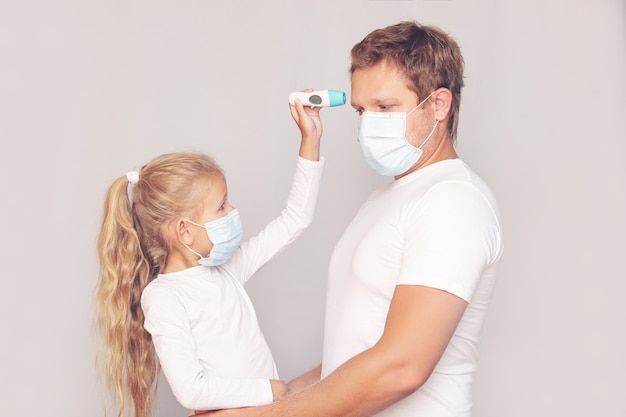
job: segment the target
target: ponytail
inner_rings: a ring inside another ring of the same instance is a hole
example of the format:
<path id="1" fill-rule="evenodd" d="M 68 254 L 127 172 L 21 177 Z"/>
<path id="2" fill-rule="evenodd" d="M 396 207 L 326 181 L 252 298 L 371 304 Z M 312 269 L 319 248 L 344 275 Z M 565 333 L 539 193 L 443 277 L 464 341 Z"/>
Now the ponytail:
<path id="1" fill-rule="evenodd" d="M 98 250 L 100 265 L 100 280 L 97 292 L 97 325 L 101 339 L 98 360 L 103 367 L 104 378 L 111 395 L 119 404 L 118 416 L 122 417 L 125 413 L 127 399 L 131 398 L 136 417 L 149 417 L 151 413 L 155 382 L 158 377 L 158 364 L 149 333 L 143 328 L 144 318 L 140 303 L 141 293 L 153 277 L 150 262 L 144 255 L 138 234 L 134 226 L 131 202 L 127 193 L 128 179 L 124 176 L 116 180 L 109 189 L 106 195 L 104 207 L 104 215 L 98 240 Z"/>

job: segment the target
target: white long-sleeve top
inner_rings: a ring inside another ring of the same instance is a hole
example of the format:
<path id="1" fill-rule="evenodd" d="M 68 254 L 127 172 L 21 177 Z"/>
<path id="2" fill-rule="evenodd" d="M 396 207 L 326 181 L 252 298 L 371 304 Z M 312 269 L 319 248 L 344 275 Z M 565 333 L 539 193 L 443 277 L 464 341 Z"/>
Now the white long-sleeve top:
<path id="1" fill-rule="evenodd" d="M 264 405 L 273 401 L 269 379 L 278 379 L 276 365 L 258 323 L 254 308 L 243 286 L 248 279 L 267 262 L 297 238 L 312 221 L 325 159 L 311 161 L 299 157 L 294 178 L 285 209 L 257 235 L 241 245 L 228 262 L 216 267 L 199 266 L 173 273 L 161 274 L 144 289 L 141 302 L 145 317 L 144 327 L 151 335 L 162 369 L 175 396 L 181 405 L 189 409 L 204 410 Z"/>

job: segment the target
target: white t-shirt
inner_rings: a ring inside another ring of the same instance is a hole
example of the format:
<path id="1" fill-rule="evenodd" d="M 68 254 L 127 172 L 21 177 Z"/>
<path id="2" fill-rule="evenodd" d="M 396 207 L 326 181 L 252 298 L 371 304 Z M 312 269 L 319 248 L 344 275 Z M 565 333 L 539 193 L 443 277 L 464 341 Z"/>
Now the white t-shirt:
<path id="1" fill-rule="evenodd" d="M 472 404 L 472 385 L 478 357 L 479 336 L 495 282 L 496 265 L 502 253 L 501 224 L 495 199 L 487 185 L 458 158 L 433 164 L 386 185 L 375 191 L 361 207 L 336 246 L 330 262 L 325 325 L 322 377 L 326 376 L 348 359 L 373 346 L 382 335 L 389 307 L 396 285 L 422 285 L 447 291 L 467 301 L 468 306 L 447 348 L 428 381 L 413 394 L 381 412 L 377 416 L 428 417 L 451 416 L 470 416 Z"/>
<path id="2" fill-rule="evenodd" d="M 145 317 L 144 327 L 151 335 L 162 369 L 177 400 L 188 409 L 201 410 L 264 405 L 273 401 L 269 379 L 279 379 L 272 355 L 258 324 L 254 308 L 243 286 L 246 281 L 267 262 L 297 238 L 312 221 L 324 160 L 317 162 L 299 158 L 286 207 L 278 218 L 269 223 L 262 232 L 241 245 L 230 260 L 217 267 L 198 266 L 174 273 L 160 275 L 144 289 L 141 302 Z"/>

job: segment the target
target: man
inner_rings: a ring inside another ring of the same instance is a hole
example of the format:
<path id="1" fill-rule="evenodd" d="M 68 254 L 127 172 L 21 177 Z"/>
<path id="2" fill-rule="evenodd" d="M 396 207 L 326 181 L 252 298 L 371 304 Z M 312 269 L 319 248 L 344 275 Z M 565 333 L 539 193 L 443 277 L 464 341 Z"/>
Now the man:
<path id="1" fill-rule="evenodd" d="M 395 177 L 393 181 L 374 192 L 363 205 L 337 244 L 330 263 L 322 366 L 289 383 L 290 389 L 296 392 L 268 406 L 219 412 L 225 415 L 298 417 L 303 416 L 447 416 L 466 417 L 471 415 L 473 378 L 478 358 L 479 336 L 495 280 L 495 270 L 502 251 L 501 227 L 496 201 L 487 186 L 457 155 L 454 149 L 463 76 L 463 58 L 455 41 L 438 29 L 408 21 L 371 32 L 351 50 L 352 105 L 360 115 L 359 140 L 365 161 L 380 174 Z"/>

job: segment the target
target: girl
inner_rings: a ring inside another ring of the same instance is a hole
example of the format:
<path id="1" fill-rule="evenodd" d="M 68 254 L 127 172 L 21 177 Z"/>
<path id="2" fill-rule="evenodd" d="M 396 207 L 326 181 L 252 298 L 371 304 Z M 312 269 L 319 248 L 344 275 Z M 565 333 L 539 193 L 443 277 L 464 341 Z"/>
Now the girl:
<path id="1" fill-rule="evenodd" d="M 296 171 L 285 210 L 255 237 L 240 245 L 241 224 L 237 210 L 229 202 L 225 177 L 218 165 L 208 156 L 195 153 L 172 153 L 156 157 L 138 172 L 133 172 L 117 179 L 107 192 L 98 246 L 100 265 L 100 279 L 97 295 L 97 319 L 101 340 L 100 361 L 103 365 L 107 384 L 119 405 L 119 417 L 123 416 L 128 403 L 132 403 L 135 417 L 147 417 L 151 415 L 155 387 L 161 366 L 176 399 L 191 411 L 263 405 L 286 394 L 286 385 L 279 379 L 273 358 L 259 327 L 253 307 L 242 285 L 260 268 L 302 233 L 312 220 L 324 160 L 319 157 L 322 127 L 318 108 L 305 108 L 298 102 L 289 109 L 302 134 Z"/>

